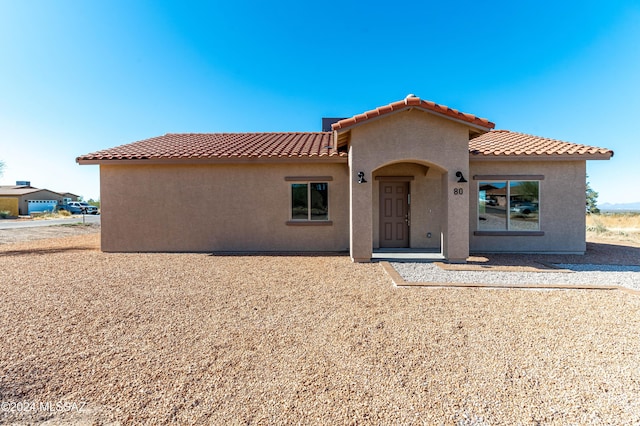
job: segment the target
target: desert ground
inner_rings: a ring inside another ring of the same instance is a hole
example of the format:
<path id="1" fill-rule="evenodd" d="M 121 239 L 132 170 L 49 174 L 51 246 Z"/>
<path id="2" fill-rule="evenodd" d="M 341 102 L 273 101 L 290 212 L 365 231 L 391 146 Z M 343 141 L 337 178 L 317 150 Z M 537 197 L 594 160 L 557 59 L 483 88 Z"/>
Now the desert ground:
<path id="1" fill-rule="evenodd" d="M 379 264 L 352 264 L 347 256 L 215 256 L 208 254 L 113 254 L 99 252 L 99 227 L 68 227 L 64 234 L 20 238 L 0 236 L 0 422 L 16 424 L 438 424 L 467 425 L 504 424 L 639 424 L 640 412 L 640 295 L 619 291 L 444 288 L 395 288 Z M 590 241 L 640 247 L 615 238 L 614 234 L 590 233 Z"/>

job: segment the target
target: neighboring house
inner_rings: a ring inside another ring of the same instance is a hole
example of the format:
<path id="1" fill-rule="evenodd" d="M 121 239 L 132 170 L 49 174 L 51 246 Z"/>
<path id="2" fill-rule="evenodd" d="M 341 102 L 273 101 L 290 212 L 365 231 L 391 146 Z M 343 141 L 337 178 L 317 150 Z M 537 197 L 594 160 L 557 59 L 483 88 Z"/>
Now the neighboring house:
<path id="1" fill-rule="evenodd" d="M 64 197 L 63 198 L 69 201 L 79 201 L 81 197 L 78 195 L 72 193 L 66 192 L 60 194 Z"/>
<path id="2" fill-rule="evenodd" d="M 17 214 L 12 213 L 12 215 L 28 215 L 35 212 L 51 211 L 56 209 L 57 205 L 62 202 L 64 198 L 69 198 L 73 201 L 77 200 L 79 196 L 69 193 L 60 193 L 44 189 L 35 188 L 30 185 L 14 185 L 6 186 L 0 186 L 0 200 L 17 200 Z"/>
<path id="3" fill-rule="evenodd" d="M 403 100 L 333 123 L 329 132 L 169 134 L 77 157 L 78 164 L 100 164 L 102 216 L 102 250 L 110 252 L 306 252 L 349 250 L 353 262 L 368 262 L 377 249 L 440 251 L 450 262 L 464 262 L 471 252 L 585 252 L 585 198 L 586 160 L 608 160 L 614 153 L 610 150 L 501 130 L 492 132 L 493 122 L 409 95 Z"/>

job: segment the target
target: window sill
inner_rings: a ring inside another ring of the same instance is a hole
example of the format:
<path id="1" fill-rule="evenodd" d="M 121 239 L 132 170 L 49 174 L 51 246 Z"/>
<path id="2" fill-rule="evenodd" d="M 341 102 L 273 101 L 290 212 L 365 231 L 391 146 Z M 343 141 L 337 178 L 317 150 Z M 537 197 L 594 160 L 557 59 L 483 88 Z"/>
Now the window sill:
<path id="1" fill-rule="evenodd" d="M 474 236 L 543 236 L 545 235 L 544 231 L 474 231 Z"/>
<path id="2" fill-rule="evenodd" d="M 288 226 L 332 226 L 333 222 L 329 220 L 316 221 L 302 220 L 291 220 L 286 222 L 287 227 Z"/>

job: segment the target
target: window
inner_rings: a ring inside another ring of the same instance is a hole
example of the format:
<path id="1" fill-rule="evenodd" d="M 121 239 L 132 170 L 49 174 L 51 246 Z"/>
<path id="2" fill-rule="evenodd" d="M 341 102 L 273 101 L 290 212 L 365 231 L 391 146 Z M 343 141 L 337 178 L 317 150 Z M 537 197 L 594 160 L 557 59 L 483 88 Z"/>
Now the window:
<path id="1" fill-rule="evenodd" d="M 540 231 L 539 214 L 539 181 L 513 180 L 505 180 L 503 181 L 479 181 L 478 220 L 478 231 Z"/>
<path id="2" fill-rule="evenodd" d="M 324 182 L 312 182 L 308 183 L 295 183 L 291 184 L 291 219 L 294 221 L 326 221 L 329 219 L 328 212 L 328 183 Z"/>

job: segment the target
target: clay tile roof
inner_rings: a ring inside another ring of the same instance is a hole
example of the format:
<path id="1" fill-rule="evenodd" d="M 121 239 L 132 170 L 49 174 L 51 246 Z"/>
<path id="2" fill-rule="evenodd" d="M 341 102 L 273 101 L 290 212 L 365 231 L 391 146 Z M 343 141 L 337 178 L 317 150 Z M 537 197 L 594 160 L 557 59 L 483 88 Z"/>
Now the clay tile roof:
<path id="1" fill-rule="evenodd" d="M 478 126 L 489 130 L 495 127 L 495 124 L 486 119 L 477 117 L 474 115 L 460 112 L 446 106 L 437 104 L 433 102 L 421 99 L 410 94 L 403 100 L 391 103 L 352 117 L 341 120 L 331 125 L 333 130 L 343 130 L 372 118 L 411 108 L 419 108 Z"/>
<path id="2" fill-rule="evenodd" d="M 30 186 L 8 186 L 0 186 L 0 195 L 23 195 L 31 193 L 36 192 L 42 191 L 42 189 L 35 188 Z M 54 191 L 49 191 L 52 192 Z"/>
<path id="3" fill-rule="evenodd" d="M 469 143 L 469 150 L 472 155 L 492 157 L 517 156 L 584 156 L 586 160 L 589 157 L 609 157 L 613 156 L 613 151 L 609 149 L 578 144 L 521 133 L 504 130 L 494 130 L 471 139 Z"/>
<path id="4" fill-rule="evenodd" d="M 290 133 L 200 133 L 168 134 L 88 154 L 78 157 L 76 161 L 125 160 L 172 159 L 251 158 L 331 158 L 348 156 L 345 152 L 340 152 L 332 146 L 332 132 L 292 132 Z"/>

